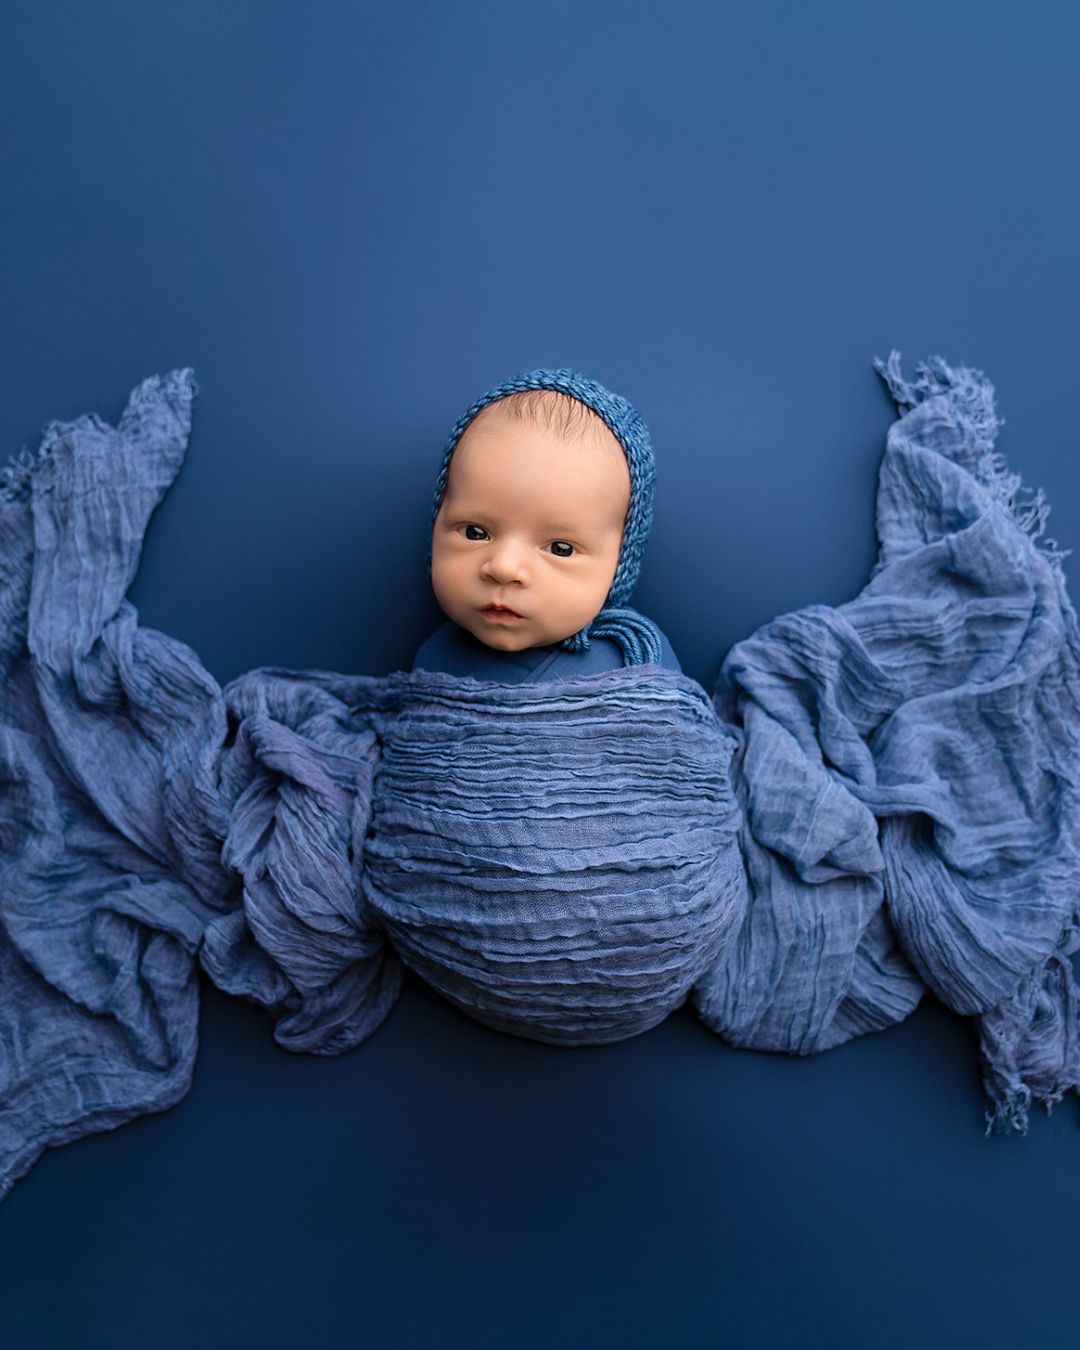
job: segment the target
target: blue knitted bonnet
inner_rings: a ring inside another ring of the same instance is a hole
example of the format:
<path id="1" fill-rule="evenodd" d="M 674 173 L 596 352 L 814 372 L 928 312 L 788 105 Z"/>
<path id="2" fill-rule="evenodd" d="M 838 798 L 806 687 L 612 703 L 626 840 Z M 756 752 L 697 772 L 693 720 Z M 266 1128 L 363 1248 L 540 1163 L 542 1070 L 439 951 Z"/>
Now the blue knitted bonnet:
<path id="1" fill-rule="evenodd" d="M 652 521 L 655 463 L 648 429 L 640 414 L 626 399 L 571 368 L 526 371 L 492 388 L 475 400 L 456 423 L 445 446 L 433 500 L 432 530 L 446 489 L 452 454 L 465 430 L 482 408 L 509 395 L 524 391 L 547 389 L 570 395 L 597 413 L 619 441 L 626 457 L 630 479 L 630 502 L 624 527 L 618 565 L 602 609 L 588 625 L 557 644 L 566 650 L 580 652 L 589 648 L 591 636 L 613 638 L 622 649 L 624 665 L 661 663 L 662 649 L 659 632 L 649 619 L 627 606 L 635 586 Z M 428 568 L 430 574 L 432 553 L 429 539 Z"/>

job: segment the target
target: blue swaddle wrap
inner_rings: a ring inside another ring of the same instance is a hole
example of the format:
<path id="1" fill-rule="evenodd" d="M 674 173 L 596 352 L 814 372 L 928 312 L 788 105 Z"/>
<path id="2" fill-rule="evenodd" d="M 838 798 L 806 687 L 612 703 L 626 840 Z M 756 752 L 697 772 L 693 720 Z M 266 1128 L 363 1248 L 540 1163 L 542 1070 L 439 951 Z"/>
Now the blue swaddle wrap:
<path id="1" fill-rule="evenodd" d="M 933 359 L 907 384 L 894 354 L 881 369 L 903 414 L 889 432 L 877 493 L 879 557 L 866 587 L 846 606 L 812 606 L 769 623 L 727 654 L 713 698 L 679 671 L 648 663 L 544 682 L 504 683 L 420 668 L 380 678 L 260 667 L 220 688 L 188 645 L 141 625 L 127 599 L 149 519 L 184 460 L 195 388 L 190 371 L 177 370 L 139 385 L 115 429 L 94 415 L 45 427 L 40 451 L 7 469 L 0 493 L 0 1193 L 46 1148 L 174 1103 L 188 1089 L 196 1046 L 198 965 L 224 990 L 262 1004 L 287 1048 L 331 1055 L 361 1043 L 390 1012 L 406 964 L 470 1015 L 503 1030 L 568 1044 L 615 1040 L 648 1029 L 689 996 L 706 1024 L 733 1044 L 805 1054 L 902 1020 L 927 989 L 978 1024 L 992 1122 L 1024 1129 L 1031 1099 L 1050 1103 L 1080 1084 L 1075 977 L 1080 827 L 1080 642 L 1057 551 L 1041 535 L 1046 504 L 1016 501 L 1019 482 L 992 448 L 998 424 L 986 376 Z"/>
<path id="2" fill-rule="evenodd" d="M 681 1003 L 745 907 L 729 762 L 735 741 L 716 720 L 706 693 L 692 680 L 655 667 L 629 667 L 597 675 L 510 687 L 423 671 L 395 678 L 401 695 L 384 733 L 362 880 L 363 895 L 402 959 L 455 1004 L 491 1026 L 551 1042 L 581 1044 L 620 1040 L 652 1027 Z"/>

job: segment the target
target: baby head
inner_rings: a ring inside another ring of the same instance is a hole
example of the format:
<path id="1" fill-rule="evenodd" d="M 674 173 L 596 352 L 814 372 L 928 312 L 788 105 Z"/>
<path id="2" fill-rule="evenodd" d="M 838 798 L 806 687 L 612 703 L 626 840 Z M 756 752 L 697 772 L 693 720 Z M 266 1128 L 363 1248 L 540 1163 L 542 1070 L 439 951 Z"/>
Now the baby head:
<path id="1" fill-rule="evenodd" d="M 647 428 L 628 402 L 572 370 L 532 371 L 493 389 L 472 405 L 454 429 L 445 450 L 435 496 L 430 562 L 433 590 L 445 614 L 489 647 L 509 652 L 557 642 L 574 651 L 588 647 L 590 627 L 601 611 L 625 604 L 634 586 L 651 519 L 654 468 Z"/>

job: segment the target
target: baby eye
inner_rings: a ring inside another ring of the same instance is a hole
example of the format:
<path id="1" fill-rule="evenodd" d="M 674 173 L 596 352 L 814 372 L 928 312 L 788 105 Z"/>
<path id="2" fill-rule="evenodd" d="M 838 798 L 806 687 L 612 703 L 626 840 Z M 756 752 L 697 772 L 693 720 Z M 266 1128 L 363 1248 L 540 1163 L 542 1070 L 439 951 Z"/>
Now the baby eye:
<path id="1" fill-rule="evenodd" d="M 566 541 L 557 540 L 552 543 L 552 549 L 558 557 L 568 557 L 572 555 L 574 551 L 574 546 Z M 558 551 L 565 548 L 566 552 Z"/>
<path id="2" fill-rule="evenodd" d="M 467 538 L 474 540 L 481 536 L 486 536 L 487 532 L 483 527 L 470 523 L 464 526 Z M 471 535 L 467 532 L 471 530 L 479 531 L 479 536 L 475 535 Z"/>

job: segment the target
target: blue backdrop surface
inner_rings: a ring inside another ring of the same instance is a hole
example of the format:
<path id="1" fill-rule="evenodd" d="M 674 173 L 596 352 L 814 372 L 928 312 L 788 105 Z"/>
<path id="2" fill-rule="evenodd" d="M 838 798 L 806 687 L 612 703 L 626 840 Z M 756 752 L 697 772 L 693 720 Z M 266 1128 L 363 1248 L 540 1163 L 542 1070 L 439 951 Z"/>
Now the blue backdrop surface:
<path id="1" fill-rule="evenodd" d="M 532 365 L 572 365 L 632 399 L 651 427 L 659 467 L 655 522 L 635 603 L 669 634 L 686 671 L 710 687 L 729 645 L 780 612 L 853 598 L 874 561 L 873 492 L 892 404 L 870 361 L 899 347 L 907 370 L 932 352 L 988 372 L 1007 423 L 998 448 L 1053 505 L 1049 533 L 1064 547 L 1080 547 L 1080 460 L 1073 409 L 1076 359 L 1080 11 L 1054 3 L 756 3 L 416 3 L 53 3 L 7 5 L 0 48 L 1 455 L 34 446 L 43 422 L 94 410 L 113 421 L 144 375 L 190 364 L 201 387 L 187 463 L 152 524 L 132 599 L 145 623 L 190 643 L 221 683 L 260 664 L 380 674 L 402 666 L 441 618 L 424 572 L 431 496 L 444 436 L 476 394 Z M 564 1050 L 487 1031 L 410 978 L 398 1006 L 368 1044 L 338 1060 L 293 1057 L 276 1047 L 261 1013 L 204 986 L 200 1058 L 190 1096 L 172 1111 L 47 1154 L 0 1208 L 0 1342 L 17 1350 L 190 1345 L 625 1346 L 882 1347 L 1063 1343 L 1075 1320 L 1080 1141 L 1075 1101 L 1035 1118 L 1028 1138 L 984 1137 L 975 1036 L 929 998 L 906 1024 L 806 1061 L 730 1050 L 684 1009 L 648 1035 L 612 1047 Z M 1064 563 L 1076 599 L 1080 553 Z"/>

